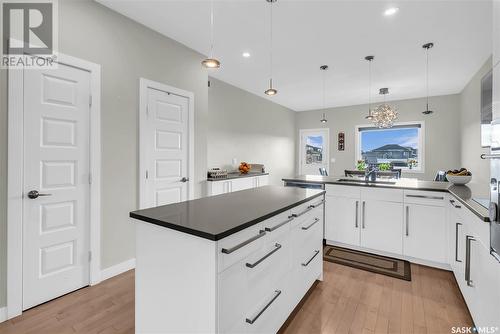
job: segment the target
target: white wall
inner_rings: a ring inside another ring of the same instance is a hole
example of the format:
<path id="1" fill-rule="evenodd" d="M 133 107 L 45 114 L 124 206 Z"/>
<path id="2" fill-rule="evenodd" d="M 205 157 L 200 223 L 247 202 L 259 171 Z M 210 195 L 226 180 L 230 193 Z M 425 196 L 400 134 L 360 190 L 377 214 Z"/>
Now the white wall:
<path id="1" fill-rule="evenodd" d="M 209 114 L 207 142 L 208 146 L 208 167 L 218 167 L 231 168 L 233 158 L 237 158 L 238 162 L 245 161 L 251 163 L 263 163 L 270 174 L 270 180 L 271 184 L 281 185 L 283 177 L 293 176 L 295 172 L 295 112 L 270 101 L 213 78 L 210 78 L 211 84 L 208 97 Z"/>
<path id="2" fill-rule="evenodd" d="M 460 148 L 461 165 L 471 170 L 473 174 L 473 178 L 471 185 L 477 194 L 475 196 L 489 197 L 489 190 L 490 168 L 489 161 L 480 159 L 481 153 L 489 153 L 489 148 L 482 148 L 480 137 L 480 114 L 481 92 L 481 78 L 490 71 L 492 67 L 492 59 L 490 58 L 484 64 L 465 87 L 460 95 L 460 111 L 461 115 L 460 124 L 461 135 Z"/>
<path id="3" fill-rule="evenodd" d="M 129 212 L 138 207 L 138 183 L 137 179 L 138 161 L 138 116 L 139 78 L 143 77 L 193 92 L 195 96 L 195 181 L 196 196 L 202 195 L 206 177 L 206 148 L 208 80 L 207 71 L 201 67 L 200 62 L 204 57 L 184 46 L 90 0 L 59 0 L 59 46 L 62 53 L 90 61 L 101 65 L 102 75 L 102 132 L 102 253 L 101 264 L 103 269 L 135 257 L 135 228 L 128 216 Z M 6 277 L 5 255 L 6 251 L 5 241 L 6 221 L 6 155 L 7 139 L 6 71 L 2 70 L 0 74 L 0 172 L 0 306 L 5 305 Z"/>
<path id="4" fill-rule="evenodd" d="M 435 113 L 427 116 L 421 113 L 425 108 L 425 98 L 396 101 L 391 101 L 390 104 L 395 106 L 399 113 L 399 121 L 403 122 L 414 121 L 425 121 L 425 173 L 404 173 L 403 177 L 411 177 L 428 180 L 433 179 L 437 170 L 446 170 L 460 167 L 460 142 L 459 123 L 460 111 L 458 95 L 431 97 L 430 104 Z M 330 158 L 335 158 L 335 163 L 330 163 L 330 175 L 342 175 L 345 169 L 354 169 L 356 160 L 355 153 L 355 125 L 368 124 L 365 118 L 368 109 L 367 105 L 358 105 L 354 106 L 342 107 L 321 110 L 298 112 L 296 119 L 296 136 L 300 129 L 329 127 L 330 131 Z M 337 142 L 337 134 L 341 131 L 345 132 L 345 151 L 338 151 Z M 319 121 L 325 111 L 328 121 L 325 125 Z M 300 144 L 297 140 L 297 151 Z"/>

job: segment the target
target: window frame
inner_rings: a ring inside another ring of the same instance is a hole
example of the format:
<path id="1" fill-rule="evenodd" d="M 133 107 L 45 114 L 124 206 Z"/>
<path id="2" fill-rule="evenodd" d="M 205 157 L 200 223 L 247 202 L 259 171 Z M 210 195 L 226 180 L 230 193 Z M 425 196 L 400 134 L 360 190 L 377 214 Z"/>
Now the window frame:
<path id="1" fill-rule="evenodd" d="M 401 169 L 402 173 L 408 174 L 421 173 L 425 173 L 425 121 L 412 121 L 410 122 L 400 122 L 394 123 L 394 126 L 403 127 L 407 126 L 408 127 L 418 125 L 420 126 L 418 145 L 419 149 L 419 169 L 411 169 L 403 167 Z M 355 126 L 355 156 L 354 167 L 356 167 L 357 161 L 362 158 L 361 153 L 361 149 L 360 145 L 361 143 L 360 132 L 361 134 L 360 128 L 370 128 L 377 129 L 373 124 L 361 124 Z"/>

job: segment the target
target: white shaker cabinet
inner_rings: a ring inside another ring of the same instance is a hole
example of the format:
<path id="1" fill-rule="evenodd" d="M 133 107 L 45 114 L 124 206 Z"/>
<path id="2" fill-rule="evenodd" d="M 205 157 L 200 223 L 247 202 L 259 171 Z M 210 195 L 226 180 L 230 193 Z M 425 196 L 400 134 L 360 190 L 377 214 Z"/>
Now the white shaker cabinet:
<path id="1" fill-rule="evenodd" d="M 328 204 L 325 209 L 325 213 L 326 221 L 331 222 L 325 225 L 325 239 L 347 244 L 359 246 L 360 238 L 359 232 L 360 224 L 360 199 L 338 196 L 327 196 L 327 200 Z"/>
<path id="2" fill-rule="evenodd" d="M 207 195 L 210 196 L 218 195 L 232 192 L 237 191 L 249 189 L 269 185 L 269 175 L 259 175 L 257 176 L 247 176 L 230 179 L 211 180 L 207 181 Z"/>
<path id="3" fill-rule="evenodd" d="M 367 199 L 361 201 L 361 230 L 360 245 L 365 248 L 398 254 L 402 254 L 402 224 L 403 216 L 402 203 L 385 201 L 372 199 Z"/>
<path id="4" fill-rule="evenodd" d="M 403 255 L 434 262 L 443 263 L 448 262 L 447 245 L 447 234 L 445 197 L 444 193 L 425 192 L 405 191 L 405 213 L 403 239 Z"/>

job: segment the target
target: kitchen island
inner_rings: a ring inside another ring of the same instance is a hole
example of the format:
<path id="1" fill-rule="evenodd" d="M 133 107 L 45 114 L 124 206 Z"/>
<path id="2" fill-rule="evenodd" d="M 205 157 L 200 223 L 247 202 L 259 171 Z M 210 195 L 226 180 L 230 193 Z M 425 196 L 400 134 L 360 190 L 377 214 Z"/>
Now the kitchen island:
<path id="1" fill-rule="evenodd" d="M 136 220 L 136 305 L 135 312 L 137 333 L 161 332 L 166 333 L 271 333 L 277 331 L 316 280 L 322 278 L 322 253 L 324 202 L 324 191 L 318 190 L 266 186 L 258 188 L 131 212 L 130 216 Z"/>

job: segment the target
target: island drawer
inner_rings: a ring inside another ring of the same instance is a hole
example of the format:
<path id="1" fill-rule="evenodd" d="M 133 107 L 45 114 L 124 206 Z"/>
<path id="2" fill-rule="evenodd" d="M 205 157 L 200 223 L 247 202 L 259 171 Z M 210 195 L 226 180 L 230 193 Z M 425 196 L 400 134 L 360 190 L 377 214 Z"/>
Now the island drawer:
<path id="1" fill-rule="evenodd" d="M 241 327 L 241 322 L 246 323 L 246 317 L 252 317 L 260 302 L 266 299 L 271 292 L 277 289 L 280 281 L 284 280 L 291 268 L 289 234 L 285 234 L 279 238 L 266 244 L 262 248 L 236 263 L 219 274 L 219 312 L 220 316 L 219 321 L 221 331 L 226 333 L 238 331 Z"/>
<path id="2" fill-rule="evenodd" d="M 266 232 L 263 227 L 262 223 L 260 223 L 243 230 L 235 234 L 218 241 L 217 247 L 218 259 L 218 272 L 221 272 L 232 265 L 248 256 L 250 254 L 256 251 L 262 247 L 266 234 Z"/>
<path id="3" fill-rule="evenodd" d="M 291 224 L 292 228 L 305 221 L 309 221 L 315 218 L 323 219 L 324 203 L 324 199 L 325 198 L 321 197 L 303 204 L 292 209 L 291 213 L 294 219 Z"/>
<path id="4" fill-rule="evenodd" d="M 422 191 L 404 190 L 404 203 L 418 204 L 436 206 L 445 206 L 446 202 L 446 197 L 447 199 L 446 193 L 442 192 L 428 191 Z"/>
<path id="5" fill-rule="evenodd" d="M 262 226 L 266 234 L 265 241 L 267 242 L 273 240 L 277 238 L 283 234 L 289 233 L 291 224 L 294 219 L 290 212 L 292 211 L 288 210 L 284 212 L 268 219 L 262 222 Z"/>

